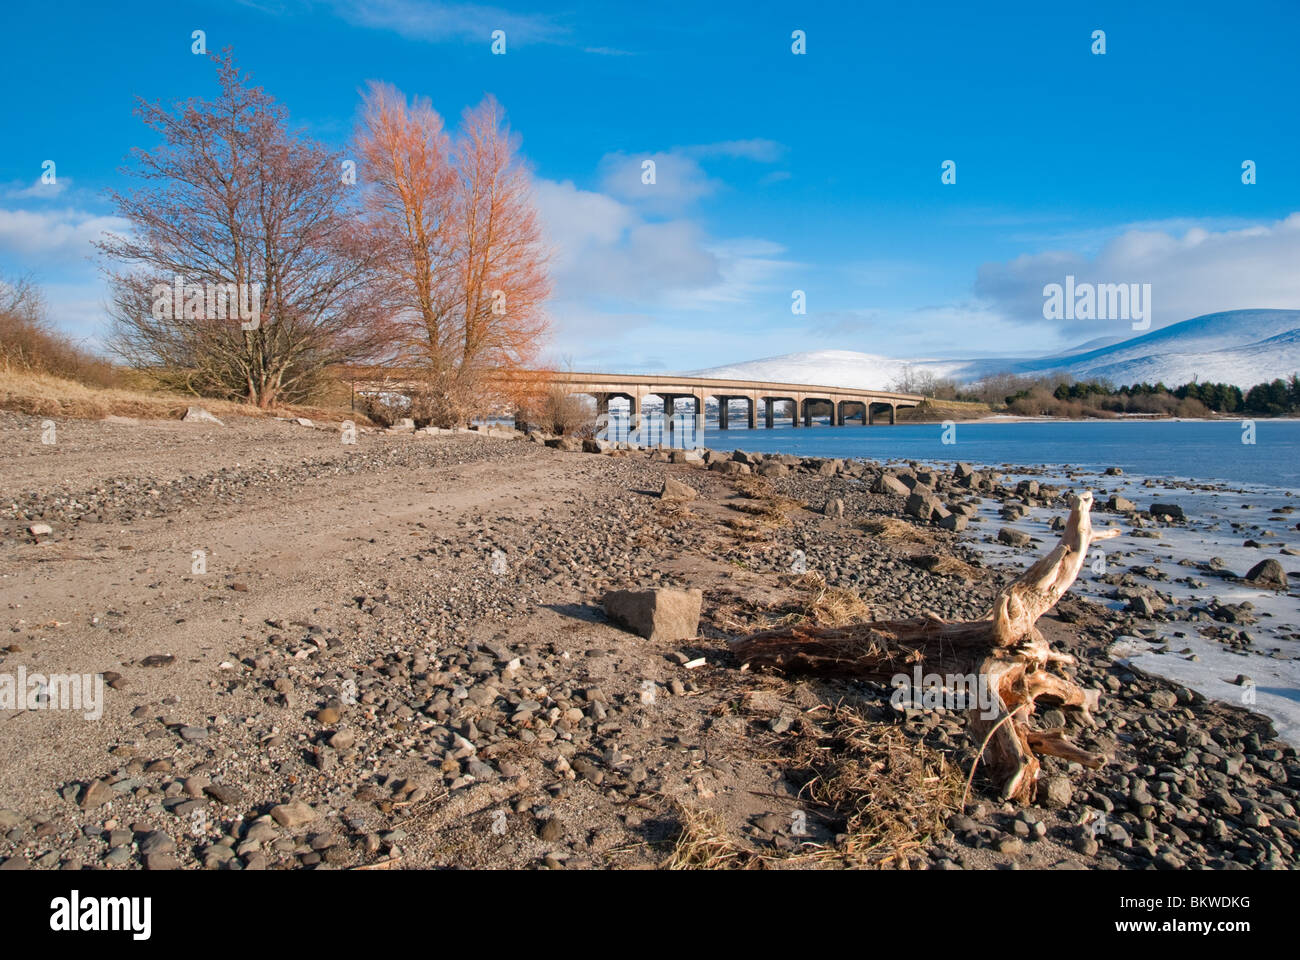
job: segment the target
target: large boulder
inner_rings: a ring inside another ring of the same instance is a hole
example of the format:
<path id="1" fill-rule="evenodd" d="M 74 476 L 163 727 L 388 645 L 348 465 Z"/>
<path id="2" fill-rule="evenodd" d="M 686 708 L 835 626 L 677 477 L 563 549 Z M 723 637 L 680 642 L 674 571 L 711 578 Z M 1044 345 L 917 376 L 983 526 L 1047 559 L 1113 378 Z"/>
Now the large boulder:
<path id="1" fill-rule="evenodd" d="M 1277 560 L 1269 558 L 1259 562 L 1249 570 L 1244 579 L 1254 585 L 1267 589 L 1284 591 L 1289 589 L 1288 575 L 1285 570 Z"/>
<path id="2" fill-rule="evenodd" d="M 752 472 L 751 467 L 747 464 L 734 460 L 721 460 L 710 463 L 709 470 L 722 473 L 726 475 L 737 475 L 748 474 Z"/>
<path id="3" fill-rule="evenodd" d="M 954 513 L 949 513 L 937 519 L 937 525 L 943 529 L 958 532 L 964 531 L 967 527 L 969 522 L 968 518 L 964 514 Z"/>
<path id="4" fill-rule="evenodd" d="M 224 426 L 223 422 L 204 408 L 197 406 L 190 406 L 182 419 L 185 422 L 198 422 L 213 423 L 220 426 Z"/>
<path id="5" fill-rule="evenodd" d="M 670 476 L 665 478 L 663 487 L 660 493 L 660 498 L 666 500 L 694 500 L 698 495 L 696 489 Z"/>
<path id="6" fill-rule="evenodd" d="M 938 509 L 942 509 L 940 501 L 936 497 L 920 492 L 914 492 L 908 496 L 904 510 L 906 514 L 928 522 Z"/>
<path id="7" fill-rule="evenodd" d="M 1027 533 L 1004 527 L 998 530 L 997 541 L 1011 546 L 1020 547 L 1030 546 L 1031 538 Z"/>
<path id="8" fill-rule="evenodd" d="M 628 590 L 612 591 L 604 596 L 603 605 L 607 616 L 640 636 L 652 641 L 672 642 L 691 639 L 697 635 L 702 605 L 702 591 L 698 589 L 682 590 L 666 588 L 647 590 Z"/>
<path id="9" fill-rule="evenodd" d="M 872 493 L 902 496 L 909 496 L 910 488 L 900 479 L 888 473 L 882 473 L 875 481 L 871 488 Z"/>
<path id="10" fill-rule="evenodd" d="M 1176 504 L 1168 503 L 1153 503 L 1148 512 L 1153 516 L 1165 516 L 1178 521 L 1186 520 L 1182 507 Z"/>

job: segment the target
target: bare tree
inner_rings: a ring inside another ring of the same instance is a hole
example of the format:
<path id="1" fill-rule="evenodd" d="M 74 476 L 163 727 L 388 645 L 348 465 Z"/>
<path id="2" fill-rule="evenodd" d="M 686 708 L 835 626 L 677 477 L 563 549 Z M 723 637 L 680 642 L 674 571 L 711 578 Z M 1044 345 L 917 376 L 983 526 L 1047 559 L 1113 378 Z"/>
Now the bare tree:
<path id="1" fill-rule="evenodd" d="M 194 391 L 243 399 L 263 407 L 307 398 L 325 367 L 338 363 L 373 359 L 388 339 L 372 267 L 373 255 L 348 213 L 348 190 L 340 156 L 288 127 L 287 111 L 259 87 L 250 87 L 228 50 L 215 59 L 220 92 L 216 100 L 191 99 L 169 108 L 139 100 L 135 113 L 163 138 L 157 150 L 133 149 L 134 166 L 123 170 L 142 184 L 130 193 L 110 192 L 119 214 L 131 223 L 128 235 L 109 235 L 97 245 L 115 266 L 106 269 L 111 287 L 112 349 L 130 365 L 183 370 Z M 257 317 L 230 316 L 217 293 L 237 291 Z M 183 293 L 172 303 L 159 292 L 174 283 Z"/>

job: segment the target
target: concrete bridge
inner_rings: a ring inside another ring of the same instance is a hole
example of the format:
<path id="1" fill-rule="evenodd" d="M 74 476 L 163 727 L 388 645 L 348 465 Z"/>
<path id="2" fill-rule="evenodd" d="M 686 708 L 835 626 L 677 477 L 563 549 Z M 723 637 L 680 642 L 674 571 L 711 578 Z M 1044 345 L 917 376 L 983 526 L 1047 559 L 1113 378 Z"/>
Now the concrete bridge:
<path id="1" fill-rule="evenodd" d="M 896 423 L 897 407 L 917 406 L 924 398 L 918 395 L 851 388 L 745 380 L 713 379 L 667 375 L 632 375 L 560 372 L 552 375 L 552 381 L 573 393 L 588 394 L 596 400 L 598 414 L 608 414 L 611 399 L 628 400 L 632 425 L 639 424 L 646 396 L 658 396 L 663 400 L 665 420 L 670 424 L 680 402 L 692 399 L 696 420 L 702 423 L 706 400 L 711 397 L 718 403 L 720 429 L 729 429 L 732 403 L 745 404 L 741 415 L 750 430 L 757 428 L 761 402 L 765 427 L 772 428 L 776 419 L 776 404 L 788 403 L 793 426 L 812 426 L 815 417 L 828 415 L 830 425 L 839 426 L 851 420 L 858 420 L 864 425 L 873 424 L 887 412 L 890 425 Z"/>
<path id="2" fill-rule="evenodd" d="M 691 400 L 697 425 L 702 429 L 706 400 L 712 397 L 718 404 L 720 429 L 729 429 L 733 404 L 743 403 L 741 417 L 750 430 L 758 427 L 760 403 L 764 425 L 772 429 L 777 418 L 776 405 L 785 403 L 793 426 L 812 426 L 815 418 L 826 417 L 831 426 L 839 426 L 855 419 L 867 426 L 886 416 L 889 424 L 896 423 L 898 408 L 916 406 L 925 399 L 919 395 L 866 389 L 748 380 L 715 379 L 669 375 L 584 373 L 546 371 L 525 371 L 496 374 L 498 382 L 515 381 L 528 385 L 555 384 L 572 393 L 593 396 L 599 414 L 609 415 L 611 400 L 620 399 L 628 401 L 631 428 L 639 427 L 646 397 L 657 396 L 663 401 L 665 425 L 673 430 L 673 417 L 682 401 Z M 412 370 L 355 366 L 344 371 L 344 378 L 352 382 L 353 390 L 401 390 L 418 386 L 418 375 Z"/>

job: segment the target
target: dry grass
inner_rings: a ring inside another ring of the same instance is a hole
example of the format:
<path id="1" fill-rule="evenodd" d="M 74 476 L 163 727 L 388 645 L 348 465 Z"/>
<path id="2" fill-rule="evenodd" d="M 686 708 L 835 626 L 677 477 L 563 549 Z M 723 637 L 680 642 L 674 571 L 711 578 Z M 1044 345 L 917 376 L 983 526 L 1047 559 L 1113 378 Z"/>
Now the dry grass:
<path id="1" fill-rule="evenodd" d="M 967 581 L 974 581 L 982 578 L 981 572 L 958 558 L 944 555 L 932 555 L 928 554 L 910 558 L 910 562 L 919 568 L 936 575 L 955 577 Z"/>
<path id="2" fill-rule="evenodd" d="M 721 521 L 741 542 L 754 542 L 766 539 L 770 530 L 791 524 L 790 514 L 808 505 L 804 502 L 775 493 L 765 478 L 752 475 L 742 475 L 733 482 L 733 487 L 740 498 L 724 502 L 727 508 L 745 514 L 747 518 L 729 518 Z"/>
<path id="3" fill-rule="evenodd" d="M 978 419 L 990 416 L 993 412 L 987 403 L 979 402 L 929 399 L 918 407 L 900 407 L 897 412 L 897 422 L 935 422 L 947 420 L 957 421 Z"/>
<path id="4" fill-rule="evenodd" d="M 879 540 L 928 544 L 934 541 L 934 537 L 928 532 L 912 524 L 893 518 L 884 517 L 861 521 L 858 527 Z"/>
<path id="5" fill-rule="evenodd" d="M 786 512 L 777 503 L 767 500 L 757 501 L 747 500 L 727 501 L 726 506 L 730 509 L 753 516 L 759 524 L 774 527 L 787 525 L 791 522 Z"/>
<path id="6" fill-rule="evenodd" d="M 350 419 L 363 425 L 369 422 L 363 415 L 346 410 L 299 406 L 287 406 L 265 411 L 243 403 L 195 397 L 183 394 L 124 388 L 101 388 L 46 374 L 0 368 L 0 408 L 36 416 L 81 419 L 101 419 L 110 415 L 148 419 L 180 419 L 191 405 L 201 406 L 219 417 L 244 416 L 250 417 L 299 416 L 328 421 Z"/>
<path id="7" fill-rule="evenodd" d="M 845 818 L 846 841 L 833 849 L 820 850 L 804 856 L 824 865 L 869 866 L 899 865 L 911 850 L 918 848 L 943 827 L 948 818 L 959 808 L 963 784 L 961 772 L 944 754 L 920 741 L 912 740 L 898 727 L 867 720 L 852 708 L 836 707 L 829 723 L 830 749 L 825 741 L 807 749 L 814 777 L 803 789 L 809 800 L 832 809 Z"/>
<path id="8" fill-rule="evenodd" d="M 661 865 L 661 869 L 674 870 L 715 870 L 760 869 L 764 866 L 762 858 L 738 845 L 728 836 L 721 816 L 713 810 L 691 807 L 675 799 L 673 804 L 682 827 L 670 855 Z"/>
<path id="9" fill-rule="evenodd" d="M 821 626 L 840 627 L 871 620 L 871 608 L 854 590 L 829 586 L 820 573 L 810 572 L 801 576 L 795 585 L 808 590 L 809 598 L 804 605 L 805 616 Z"/>
<path id="10" fill-rule="evenodd" d="M 769 535 L 769 529 L 756 522 L 742 518 L 726 518 L 722 522 L 733 534 L 739 540 L 743 542 L 757 542 L 767 539 Z"/>

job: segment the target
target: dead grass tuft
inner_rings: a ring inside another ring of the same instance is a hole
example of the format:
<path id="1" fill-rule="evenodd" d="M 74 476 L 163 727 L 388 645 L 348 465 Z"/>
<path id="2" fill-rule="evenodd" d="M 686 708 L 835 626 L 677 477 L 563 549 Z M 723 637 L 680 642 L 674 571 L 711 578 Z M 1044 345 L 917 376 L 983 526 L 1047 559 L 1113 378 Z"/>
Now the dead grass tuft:
<path id="1" fill-rule="evenodd" d="M 829 586 L 822 574 L 813 571 L 801 575 L 793 581 L 791 585 L 807 592 L 807 597 L 796 612 L 795 620 L 810 620 L 820 626 L 839 627 L 871 620 L 871 608 L 855 590 Z"/>
<path id="2" fill-rule="evenodd" d="M 694 808 L 674 799 L 673 804 L 681 824 L 681 829 L 670 855 L 661 865 L 661 869 L 674 870 L 716 870 L 761 869 L 764 863 L 759 856 L 739 846 L 728 836 L 721 816 L 715 811 L 703 808 Z"/>
<path id="3" fill-rule="evenodd" d="M 959 808 L 963 785 L 962 773 L 942 752 L 907 736 L 901 728 L 868 720 L 851 707 L 837 706 L 827 724 L 830 745 L 824 740 L 806 747 L 813 778 L 803 788 L 809 800 L 830 808 L 845 819 L 846 840 L 833 849 L 826 848 L 804 855 L 820 863 L 838 862 L 848 866 L 885 866 L 897 863 L 936 834 Z"/>
<path id="4" fill-rule="evenodd" d="M 934 537 L 928 532 L 907 522 L 893 518 L 882 517 L 862 521 L 858 526 L 877 539 L 886 541 L 909 542 L 926 544 L 934 541 Z"/>

